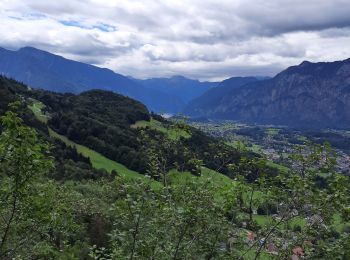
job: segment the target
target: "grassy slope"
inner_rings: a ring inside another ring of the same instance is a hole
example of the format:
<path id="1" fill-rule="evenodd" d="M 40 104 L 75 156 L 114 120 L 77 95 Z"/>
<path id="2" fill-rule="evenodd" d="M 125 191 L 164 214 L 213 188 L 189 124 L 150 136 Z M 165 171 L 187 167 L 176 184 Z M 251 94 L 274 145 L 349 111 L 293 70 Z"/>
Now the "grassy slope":
<path id="1" fill-rule="evenodd" d="M 110 173 L 113 170 L 117 171 L 118 174 L 123 177 L 129 179 L 138 179 L 147 180 L 148 178 L 143 175 L 129 169 L 123 165 L 111 160 L 100 154 L 86 147 L 87 146 L 80 145 L 70 140 L 66 137 L 57 133 L 49 128 L 49 132 L 50 136 L 59 139 L 64 142 L 67 146 L 74 147 L 77 151 L 77 152 L 90 159 L 92 166 L 97 169 L 103 169 Z M 38 120 L 44 123 L 47 123 L 48 119 L 42 112 L 42 109 L 46 106 L 40 102 L 34 100 L 32 104 L 28 106 L 35 115 Z"/>
<path id="2" fill-rule="evenodd" d="M 208 181 L 209 182 L 218 187 L 222 187 L 230 183 L 234 183 L 234 181 L 225 175 L 222 174 L 213 170 L 203 167 L 202 170 L 202 174 L 199 178 L 199 176 L 195 176 L 188 172 L 179 172 L 175 170 L 171 170 L 169 173 L 169 178 L 172 183 L 181 184 L 185 184 L 188 182 L 194 181 L 199 183 L 201 182 L 203 183 Z"/>
<path id="3" fill-rule="evenodd" d="M 78 144 L 70 140 L 65 136 L 59 134 L 49 128 L 49 134 L 53 137 L 59 139 L 64 142 L 67 146 L 74 147 L 77 151 L 77 152 L 90 159 L 93 167 L 97 169 L 105 169 L 109 174 L 112 170 L 116 170 L 119 175 L 125 178 L 130 179 L 150 180 L 145 176 L 129 169 L 123 165 L 107 158 L 101 154 L 88 148 L 88 147 Z M 171 176 L 173 183 L 183 184 L 190 179 L 196 181 L 204 181 L 210 178 L 213 182 L 220 186 L 226 184 L 231 179 L 224 175 L 214 171 L 207 168 L 203 168 L 202 173 L 202 177 L 198 178 L 187 172 L 185 173 L 179 173 L 175 174 L 176 171 L 171 171 L 169 176 Z M 150 121 L 152 122 L 143 121 L 137 122 L 137 127 L 144 127 L 149 126 L 168 134 L 173 137 L 175 137 L 174 131 L 164 128 L 161 123 L 155 120 Z M 29 107 L 33 112 L 39 121 L 47 123 L 48 118 L 42 114 L 42 110 L 45 106 L 40 102 L 35 101 Z M 154 185 L 159 187 L 158 182 L 152 181 L 158 183 Z"/>
<path id="4" fill-rule="evenodd" d="M 131 127 L 136 128 L 143 128 L 148 127 L 152 129 L 154 129 L 168 135 L 168 137 L 172 139 L 176 139 L 179 137 L 189 138 L 191 136 L 186 131 L 177 129 L 169 128 L 169 129 L 164 127 L 162 123 L 154 119 L 152 119 L 148 122 L 149 121 L 139 121 L 132 125 L 131 126 Z"/>
<path id="5" fill-rule="evenodd" d="M 97 169 L 104 169 L 110 173 L 113 170 L 117 171 L 118 174 L 126 178 L 141 179 L 145 179 L 144 175 L 142 175 L 134 171 L 130 170 L 123 165 L 111 160 L 100 154 L 82 145 L 77 144 L 70 140 L 66 137 L 57 133 L 49 128 L 49 132 L 52 137 L 59 139 L 64 142 L 67 146 L 74 147 L 77 151 L 77 152 L 90 159 L 92 166 Z"/>
<path id="6" fill-rule="evenodd" d="M 280 129 L 276 128 L 270 128 L 266 129 L 266 131 L 267 135 L 273 136 L 278 134 L 280 131 Z"/>
<path id="7" fill-rule="evenodd" d="M 34 114 L 39 121 L 46 124 L 48 120 L 47 116 L 42 113 L 42 109 L 46 107 L 45 106 L 43 103 L 35 101 L 33 101 L 31 105 L 28 106 L 28 107 Z"/>
<path id="8" fill-rule="evenodd" d="M 272 167 L 270 168 L 274 168 L 278 170 L 283 173 L 287 173 L 289 170 L 289 168 L 285 166 L 278 164 L 275 163 L 271 161 L 267 161 L 267 166 Z"/>

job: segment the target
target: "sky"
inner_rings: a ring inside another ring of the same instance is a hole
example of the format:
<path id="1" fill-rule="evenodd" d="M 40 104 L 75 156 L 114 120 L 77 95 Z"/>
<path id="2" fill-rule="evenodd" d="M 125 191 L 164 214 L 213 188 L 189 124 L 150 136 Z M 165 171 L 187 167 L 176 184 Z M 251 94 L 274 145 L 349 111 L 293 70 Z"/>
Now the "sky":
<path id="1" fill-rule="evenodd" d="M 36 47 L 72 59 L 111 69 L 118 73 L 138 78 L 165 77 L 180 75 L 195 79 L 213 81 L 220 80 L 233 76 L 272 76 L 287 67 L 298 64 L 305 60 L 312 62 L 342 60 L 350 58 L 350 0 L 344 0 L 142 0 L 138 1 L 128 0 L 57 0 L 53 1 L 33 0 L 0 0 L 0 46 L 12 50 L 27 46 Z"/>

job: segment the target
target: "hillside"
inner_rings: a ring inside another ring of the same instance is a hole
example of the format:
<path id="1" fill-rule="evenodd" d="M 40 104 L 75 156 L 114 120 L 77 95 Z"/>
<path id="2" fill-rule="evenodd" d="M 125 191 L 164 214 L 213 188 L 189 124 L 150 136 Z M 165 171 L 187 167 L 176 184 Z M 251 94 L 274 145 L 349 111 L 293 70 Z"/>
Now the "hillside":
<path id="1" fill-rule="evenodd" d="M 316 1 L 239 0 L 223 1 L 122 1 L 74 0 L 68 1 L 0 0 L 0 260 L 350 260 L 350 0 Z"/>
<path id="2" fill-rule="evenodd" d="M 26 91 L 26 88 L 22 85 L 17 82 L 14 81 L 3 77 L 0 77 L 0 114 L 4 114 L 8 107 L 7 107 L 9 103 L 14 101 L 17 97 L 17 94 L 22 93 L 20 92 Z"/>
<path id="3" fill-rule="evenodd" d="M 166 154 L 165 167 L 169 170 L 176 165 L 190 171 L 195 170 L 196 166 L 191 163 L 191 158 L 200 158 L 207 167 L 215 169 L 219 167 L 218 163 L 211 159 L 222 147 L 219 140 L 212 138 L 193 128 L 189 128 L 181 123 L 173 123 L 160 118 L 163 122 L 155 120 L 156 115 L 151 116 L 144 105 L 131 99 L 113 93 L 100 90 L 95 90 L 76 95 L 60 95 L 48 92 L 37 92 L 34 96 L 46 105 L 51 119 L 47 122 L 51 128 L 60 134 L 66 136 L 71 140 L 98 152 L 110 159 L 123 164 L 132 170 L 142 173 L 149 171 L 149 162 L 152 151 L 157 153 L 162 151 Z M 227 155 L 233 160 L 239 160 L 239 154 L 234 150 L 230 150 Z M 181 132 L 184 127 L 190 134 L 175 136 L 175 132 Z M 152 120 L 153 124 L 146 124 Z"/>
<path id="4" fill-rule="evenodd" d="M 30 97 L 32 93 L 28 90 L 26 86 L 15 81 L 0 76 L 0 116 L 4 116 L 4 112 L 8 110 L 8 104 L 17 100 L 22 101 L 22 106 L 20 110 L 21 116 L 26 125 L 36 129 L 42 139 L 48 142 L 52 145 L 52 154 L 55 160 L 55 169 L 50 173 L 50 177 L 56 179 L 78 180 L 87 179 L 97 179 L 103 177 L 109 177 L 105 171 L 103 170 L 94 169 L 89 159 L 83 156 L 76 151 L 76 149 L 68 146 L 63 142 L 55 138 L 51 138 L 48 129 L 44 122 L 48 119 L 39 113 L 41 106 L 31 106 L 32 100 Z M 36 114 L 31 113 L 31 110 L 36 113 Z"/>
<path id="5" fill-rule="evenodd" d="M 341 249 L 337 255 L 342 256 L 346 246 L 348 191 L 348 180 L 332 170 L 333 157 L 326 152 L 325 158 L 319 156 L 321 145 L 307 159 L 300 154 L 303 167 L 300 173 L 298 167 L 282 171 L 270 166 L 268 161 L 248 151 L 236 149 L 189 126 L 182 121 L 168 121 L 157 115 L 149 113 L 145 106 L 139 102 L 108 91 L 94 90 L 78 94 L 59 94 L 47 91 L 29 89 L 20 83 L 0 77 L 0 103 L 4 111 L 8 102 L 19 100 L 3 118 L 0 139 L 0 165 L 1 205 L 0 231 L 6 239 L 1 239 L 0 255 L 6 260 L 18 255 L 38 259 L 89 259 L 92 255 L 109 259 L 127 259 L 134 248 L 137 255 L 144 255 L 148 258 L 171 259 L 181 240 L 183 245 L 192 243 L 194 250 L 181 246 L 175 259 L 182 259 L 189 255 L 195 260 L 199 255 L 208 260 L 215 253 L 218 259 L 235 259 L 239 257 L 270 259 L 270 247 L 258 242 L 270 239 L 271 243 L 278 245 L 279 241 L 287 241 L 292 246 L 278 251 L 289 256 L 291 248 L 296 248 L 295 237 L 312 241 L 302 247 L 315 253 L 319 260 L 329 251 L 323 249 L 324 242 Z M 309 224 L 315 217 L 314 212 L 323 219 L 322 225 Z M 160 248 L 166 243 L 166 249 L 155 253 L 151 250 L 143 250 L 155 246 Z M 262 239 L 255 239 L 254 233 L 261 234 Z M 299 165 L 298 156 L 291 165 Z M 26 246 L 19 243 L 28 239 Z"/>
<path id="6" fill-rule="evenodd" d="M 201 173 L 199 165 L 214 169 L 221 169 L 221 173 L 228 174 L 227 165 L 221 165 L 221 160 L 213 160 L 216 154 L 225 150 L 225 155 L 230 162 L 238 161 L 240 157 L 239 152 L 224 145 L 221 141 L 211 137 L 196 129 L 188 126 L 183 122 L 171 122 L 155 114 L 151 114 L 143 104 L 130 98 L 104 90 L 91 90 L 78 95 L 70 94 L 62 94 L 41 90 L 32 90 L 15 81 L 0 77 L 1 81 L 0 91 L 4 94 L 0 97 L 2 111 L 6 111 L 9 102 L 19 99 L 33 111 L 36 117 L 24 108 L 23 115 L 27 124 L 39 130 L 45 139 L 51 139 L 47 126 L 57 134 L 104 156 L 108 159 L 121 164 L 132 170 L 144 175 L 151 170 L 151 162 L 156 154 L 163 153 L 162 163 L 165 173 L 175 168 L 191 172 L 197 175 Z M 59 152 L 59 157 L 67 152 Z M 69 145 L 66 149 L 71 150 Z"/>
<path id="7" fill-rule="evenodd" d="M 146 107 L 140 103 L 129 98 L 110 92 L 99 90 L 93 90 L 77 95 L 64 96 L 48 93 L 43 96 L 38 95 L 38 99 L 46 105 L 51 115 L 48 125 L 54 130 L 60 134 L 65 136 L 81 145 L 85 145 L 92 149 L 105 155 L 109 158 L 124 164 L 137 171 L 145 172 L 146 162 L 141 158 L 144 158 L 140 150 L 141 146 L 138 140 L 138 133 L 129 126 L 140 120 L 150 120 L 150 116 Z"/>
<path id="8" fill-rule="evenodd" d="M 316 63 L 304 62 L 297 66 L 293 66 L 278 74 L 274 78 L 262 81 L 250 83 L 243 88 L 236 89 L 228 95 L 221 97 L 219 102 L 215 102 L 201 110 L 187 110 L 191 116 L 203 116 L 211 118 L 236 120 L 245 122 L 269 124 L 278 124 L 294 126 L 313 127 L 350 127 L 350 59 L 347 60 L 327 63 Z"/>

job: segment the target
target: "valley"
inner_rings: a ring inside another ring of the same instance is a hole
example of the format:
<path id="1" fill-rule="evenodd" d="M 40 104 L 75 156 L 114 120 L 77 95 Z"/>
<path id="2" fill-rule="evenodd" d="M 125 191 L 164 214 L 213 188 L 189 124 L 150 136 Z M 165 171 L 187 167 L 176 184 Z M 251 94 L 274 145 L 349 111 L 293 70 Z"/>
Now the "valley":
<path id="1" fill-rule="evenodd" d="M 5 0 L 0 2 L 1 35 L 0 54 L 0 260 L 307 260 L 350 260 L 350 4 L 346 0 L 279 1 L 275 0 L 189 1 L 94 1 L 71 0 L 67 1 Z"/>
<path id="2" fill-rule="evenodd" d="M 288 158 L 291 154 L 296 152 L 297 147 L 301 146 L 305 147 L 308 143 L 317 143 L 321 144 L 328 142 L 335 150 L 337 157 L 337 169 L 344 174 L 350 175 L 350 136 L 348 130 L 330 129 L 303 129 L 291 128 L 284 126 L 249 124 L 240 123 L 233 121 L 226 120 L 224 121 L 214 121 L 210 122 L 190 121 L 191 125 L 213 136 L 222 138 L 229 144 L 235 147 L 243 145 L 253 152 L 263 155 L 278 166 L 288 165 Z"/>
<path id="3" fill-rule="evenodd" d="M 267 145 L 272 145 L 274 140 L 281 139 L 275 137 L 281 134 L 283 128 L 268 126 L 252 126 L 226 121 L 225 122 L 205 123 L 191 122 L 190 125 L 200 129 L 218 138 L 226 140 L 228 144 L 236 148 L 242 143 L 254 152 L 260 154 L 265 154 L 270 161 L 265 162 L 270 166 L 277 169 L 281 172 L 287 173 L 288 168 L 281 165 L 281 160 L 277 160 Z M 49 128 L 49 132 L 50 136 L 61 141 L 74 149 L 83 156 L 89 159 L 93 167 L 97 169 L 102 169 L 110 173 L 116 172 L 117 176 L 128 182 L 140 181 L 142 183 L 147 183 L 154 190 L 158 190 L 162 189 L 161 183 L 139 173 L 130 170 L 123 165 L 109 159 L 85 146 L 77 144 Z M 170 170 L 167 174 L 170 187 L 183 187 L 191 184 L 202 185 L 216 189 L 215 197 L 220 200 L 225 200 L 226 194 L 225 190 L 235 189 L 240 186 L 240 183 L 216 171 L 203 167 L 202 166 L 200 176 L 195 176 L 189 172 L 181 172 L 175 169 Z M 263 213 L 262 207 L 271 199 L 270 194 L 264 194 L 260 191 L 256 191 L 253 195 L 247 190 L 242 195 L 243 203 L 249 205 L 251 195 L 254 199 L 254 208 L 251 217 L 254 222 L 261 226 L 268 226 L 275 223 L 274 216 Z M 165 124 L 153 118 L 149 121 L 138 121 L 129 127 L 136 129 L 145 129 L 149 128 L 165 134 L 170 140 L 176 140 L 180 138 L 190 139 L 189 131 L 180 128 L 177 129 L 168 122 Z M 46 124 L 51 117 L 41 111 L 46 108 L 44 104 L 36 100 L 31 100 L 32 103 L 28 106 L 33 112 L 38 120 Z M 295 217 L 288 222 L 291 229 L 307 228 L 309 220 L 306 218 Z M 337 214 L 332 217 L 332 227 L 340 232 L 348 228 L 348 223 L 344 223 L 339 215 Z M 249 242 L 241 249 L 240 253 L 250 258 L 254 258 L 254 253 L 249 251 Z M 275 251 L 261 252 L 261 259 L 270 259 L 271 254 Z M 249 239 L 250 230 L 246 228 L 244 222 L 242 222 L 243 227 L 240 231 L 245 238 L 245 232 L 248 232 L 247 238 Z M 239 214 L 238 219 L 244 219 L 249 218 L 250 212 L 244 212 Z M 304 137 L 298 136 L 297 140 L 306 141 Z M 266 136 L 258 138 L 261 134 L 261 128 Z M 264 140 L 269 137 L 271 140 L 265 143 Z M 256 143 L 264 144 L 259 147 Z M 245 135 L 242 133 L 250 133 L 250 135 Z M 178 119 L 175 123 L 179 123 Z"/>
<path id="4" fill-rule="evenodd" d="M 241 257 L 248 259 L 269 259 L 277 254 L 290 254 L 290 250 L 299 245 L 298 240 L 307 235 L 314 242 L 300 244 L 309 255 L 315 247 L 323 255 L 322 240 L 343 246 L 344 240 L 333 240 L 333 236 L 344 236 L 350 226 L 346 218 L 348 181 L 334 169 L 332 151 L 325 146 L 304 145 L 304 141 L 325 135 L 297 131 L 289 128 L 271 126 L 239 124 L 231 121 L 201 122 L 196 121 L 188 122 L 180 117 L 167 119 L 148 111 L 143 104 L 127 97 L 103 90 L 92 90 L 76 95 L 31 89 L 15 81 L 0 76 L 0 110 L 7 111 L 2 119 L 4 129 L 0 137 L 0 153 L 11 151 L 7 156 L 13 157 L 13 147 L 18 147 L 15 154 L 21 155 L 23 148 L 28 149 L 19 164 L 34 175 L 47 167 L 41 166 L 51 162 L 53 167 L 27 187 L 28 196 L 39 204 L 44 216 L 51 216 L 45 203 L 58 205 L 55 210 L 65 209 L 66 213 L 54 213 L 61 218 L 69 217 L 73 223 L 66 226 L 64 219 L 57 224 L 65 233 L 58 231 L 56 239 L 63 241 L 62 236 L 73 241 L 62 247 L 67 254 L 82 255 L 82 259 L 91 254 L 103 256 L 110 254 L 102 251 L 96 246 L 114 248 L 126 233 L 127 237 L 122 243 L 123 251 L 114 251 L 112 259 L 128 256 L 135 240 L 140 246 L 135 254 L 146 254 L 141 244 L 145 242 L 162 247 L 153 240 L 161 236 L 169 249 L 159 255 L 172 256 L 178 242 L 172 239 L 183 233 L 183 243 L 194 243 L 193 251 L 182 247 L 178 254 L 207 255 L 214 251 L 221 259 Z M 17 160 L 3 161 L 3 178 L 10 181 L 12 177 L 7 175 L 7 169 L 19 169 Z M 332 131 L 333 145 L 344 145 L 347 137 L 347 132 Z M 21 233 L 15 233 L 10 237 L 28 236 L 26 232 L 33 230 L 17 219 L 12 225 L 25 225 Z M 297 144 L 303 144 L 296 155 L 291 161 L 284 159 Z M 51 246 L 51 241 L 36 235 L 35 240 Z M 313 234 L 315 228 L 322 231 L 326 237 L 321 239 Z M 37 209 L 27 209 L 17 214 L 35 213 Z M 53 251 L 42 255 L 56 255 L 57 245 L 52 245 Z M 214 242 L 213 246 L 203 247 L 208 239 Z M 56 192 L 43 200 L 39 197 L 50 192 Z M 83 235 L 72 230 L 75 226 L 79 227 Z M 130 228 L 137 231 L 140 240 L 134 237 L 135 231 L 130 232 Z M 48 230 L 42 231 L 50 233 L 51 224 L 47 224 Z M 37 255 L 39 251 L 33 250 L 31 255 Z M 89 249 L 89 245 L 95 245 L 95 249 Z M 32 160 L 27 154 L 35 155 Z M 37 215 L 29 217 L 37 220 Z M 27 251 L 19 252 L 27 256 Z"/>

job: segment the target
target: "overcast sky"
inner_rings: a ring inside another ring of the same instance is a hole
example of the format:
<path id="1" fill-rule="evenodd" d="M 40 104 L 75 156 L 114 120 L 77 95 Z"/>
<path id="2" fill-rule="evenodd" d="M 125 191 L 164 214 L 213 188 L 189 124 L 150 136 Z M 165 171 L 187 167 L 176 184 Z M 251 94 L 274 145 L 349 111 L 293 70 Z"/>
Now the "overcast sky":
<path id="1" fill-rule="evenodd" d="M 298 64 L 304 60 L 315 61 L 325 61 L 342 60 L 350 57 L 350 0 L 344 0 L 153 0 L 54 0 L 50 1 L 36 0 L 0 0 L 0 47 L 15 49 L 26 46 L 31 46 L 46 50 L 66 57 L 100 66 L 109 68 L 119 73 L 139 78 L 162 77 L 181 75 L 202 80 L 220 80 L 231 76 L 262 75 L 271 76 L 288 66 Z"/>

